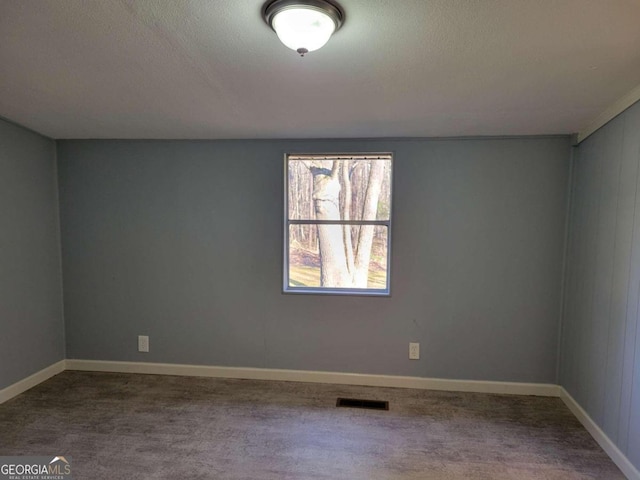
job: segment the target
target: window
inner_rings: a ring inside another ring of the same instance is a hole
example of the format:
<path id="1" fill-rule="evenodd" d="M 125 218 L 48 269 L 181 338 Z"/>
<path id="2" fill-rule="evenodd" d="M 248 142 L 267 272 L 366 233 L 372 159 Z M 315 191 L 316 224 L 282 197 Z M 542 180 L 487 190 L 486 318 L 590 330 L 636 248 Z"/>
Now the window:
<path id="1" fill-rule="evenodd" d="M 314 155 L 290 155 L 286 156 L 285 191 L 284 292 L 389 295 L 389 267 L 391 232 L 392 154 Z"/>

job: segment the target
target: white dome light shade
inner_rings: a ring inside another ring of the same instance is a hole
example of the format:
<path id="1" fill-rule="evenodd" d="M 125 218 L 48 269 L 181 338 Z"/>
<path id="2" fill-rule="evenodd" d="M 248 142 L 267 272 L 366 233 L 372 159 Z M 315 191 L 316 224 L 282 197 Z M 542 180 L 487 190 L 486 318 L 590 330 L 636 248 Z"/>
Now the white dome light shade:
<path id="1" fill-rule="evenodd" d="M 340 7 L 332 1 L 326 0 L 270 0 L 263 8 L 263 16 L 267 24 L 272 27 L 284 45 L 302 55 L 320 48 L 327 43 L 332 34 L 340 28 L 343 22 L 344 14 Z"/>
<path id="2" fill-rule="evenodd" d="M 312 8 L 300 6 L 287 9 L 276 13 L 272 21 L 273 27 L 282 43 L 289 48 L 295 51 L 309 52 L 317 50 L 326 44 L 336 29 L 336 25 L 332 19 L 324 12 Z"/>

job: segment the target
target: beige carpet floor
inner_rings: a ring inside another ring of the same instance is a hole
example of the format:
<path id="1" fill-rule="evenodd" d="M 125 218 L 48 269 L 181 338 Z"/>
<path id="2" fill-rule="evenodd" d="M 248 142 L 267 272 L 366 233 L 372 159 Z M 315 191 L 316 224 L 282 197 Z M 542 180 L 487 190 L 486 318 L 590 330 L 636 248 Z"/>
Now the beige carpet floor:
<path id="1" fill-rule="evenodd" d="M 0 455 L 63 455 L 71 458 L 75 480 L 156 479 L 275 479 L 519 479 L 624 479 L 623 475 L 559 399 L 549 398 L 296 383 L 124 374 L 89 373 L 66 371 L 0 406 Z M 390 401 L 389 411 L 336 408 L 336 397 L 364 398 Z"/>

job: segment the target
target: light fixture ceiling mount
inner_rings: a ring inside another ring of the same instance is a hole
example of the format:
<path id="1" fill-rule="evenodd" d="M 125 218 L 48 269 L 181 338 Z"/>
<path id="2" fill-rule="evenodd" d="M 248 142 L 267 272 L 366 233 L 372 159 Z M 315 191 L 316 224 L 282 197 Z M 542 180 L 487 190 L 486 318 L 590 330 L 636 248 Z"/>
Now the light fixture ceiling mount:
<path id="1" fill-rule="evenodd" d="M 283 44 L 303 56 L 307 53 L 318 49 L 325 45 L 333 33 L 341 27 L 344 20 L 344 12 L 335 2 L 326 0 L 270 0 L 263 6 L 263 17 L 265 21 L 276 33 Z"/>

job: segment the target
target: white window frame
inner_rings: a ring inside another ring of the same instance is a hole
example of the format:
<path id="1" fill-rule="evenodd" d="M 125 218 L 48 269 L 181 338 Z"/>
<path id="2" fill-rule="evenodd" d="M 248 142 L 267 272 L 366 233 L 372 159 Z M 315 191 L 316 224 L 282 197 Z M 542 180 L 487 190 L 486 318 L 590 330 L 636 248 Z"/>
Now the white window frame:
<path id="1" fill-rule="evenodd" d="M 284 158 L 284 226 L 283 259 L 283 293 L 291 294 L 354 295 L 373 296 L 381 296 L 386 297 L 391 296 L 391 260 L 392 238 L 394 160 L 395 156 L 393 152 L 365 153 L 285 153 Z M 289 219 L 289 192 L 288 167 L 290 159 L 298 160 L 305 157 L 312 159 L 389 159 L 391 164 L 390 179 L 389 220 L 338 220 L 334 221 Z M 322 225 L 320 224 L 341 225 L 378 225 L 387 227 L 387 254 L 386 285 L 385 289 L 367 288 L 341 288 L 319 287 L 307 287 L 291 286 L 289 280 L 289 234 L 291 225 Z"/>

